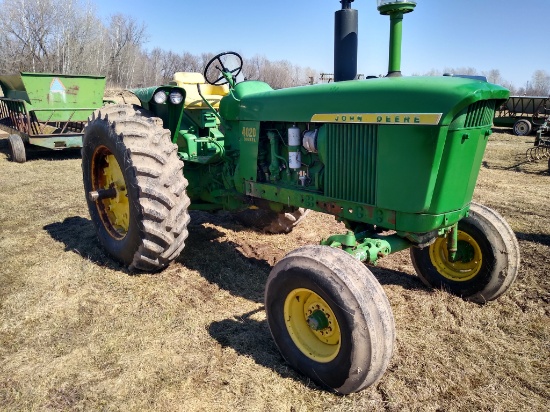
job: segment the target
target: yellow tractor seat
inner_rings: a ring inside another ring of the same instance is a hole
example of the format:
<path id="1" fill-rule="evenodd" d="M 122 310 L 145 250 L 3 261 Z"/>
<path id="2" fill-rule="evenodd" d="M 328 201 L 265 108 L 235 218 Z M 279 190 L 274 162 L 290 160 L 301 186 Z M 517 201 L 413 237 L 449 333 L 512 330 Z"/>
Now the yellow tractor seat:
<path id="1" fill-rule="evenodd" d="M 229 94 L 229 88 L 227 84 L 218 86 L 216 85 L 207 84 L 204 77 L 201 73 L 191 72 L 176 72 L 172 81 L 169 82 L 170 85 L 176 85 L 185 89 L 186 94 L 184 103 L 184 107 L 190 109 L 197 109 L 208 108 L 208 106 L 201 97 L 197 89 L 197 85 L 200 85 L 200 90 L 205 99 L 215 108 L 218 109 L 221 98 Z"/>

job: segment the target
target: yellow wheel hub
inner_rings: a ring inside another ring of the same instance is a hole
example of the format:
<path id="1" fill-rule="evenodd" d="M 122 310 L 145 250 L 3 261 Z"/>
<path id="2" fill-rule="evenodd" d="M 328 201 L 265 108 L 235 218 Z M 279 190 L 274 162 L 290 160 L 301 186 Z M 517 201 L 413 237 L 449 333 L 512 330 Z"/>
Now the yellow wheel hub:
<path id="1" fill-rule="evenodd" d="M 97 201 L 97 205 L 99 209 L 102 220 L 109 233 L 114 237 L 119 239 L 125 236 L 129 227 L 130 211 L 126 183 L 121 169 L 114 155 L 104 147 L 97 150 L 94 159 L 93 166 L 94 170 L 92 174 L 94 178 L 93 186 L 94 190 L 109 189 L 115 189 L 116 193 L 114 197 L 107 198 Z"/>
<path id="2" fill-rule="evenodd" d="M 302 288 L 292 290 L 288 295 L 285 301 L 284 308 L 284 313 L 285 323 L 289 334 L 293 341 L 301 352 L 312 360 L 322 363 L 330 362 L 338 355 L 341 345 L 341 334 L 339 326 L 333 311 L 324 299 L 314 292 L 308 289 Z"/>
<path id="3" fill-rule="evenodd" d="M 480 247 L 476 241 L 470 236 L 466 232 L 458 231 L 458 246 L 457 257 L 454 262 L 450 260 L 448 255 L 447 238 L 438 238 L 429 248 L 429 253 L 431 262 L 440 274 L 446 278 L 455 281 L 467 281 L 475 277 L 480 271 L 482 264 L 482 253 Z"/>

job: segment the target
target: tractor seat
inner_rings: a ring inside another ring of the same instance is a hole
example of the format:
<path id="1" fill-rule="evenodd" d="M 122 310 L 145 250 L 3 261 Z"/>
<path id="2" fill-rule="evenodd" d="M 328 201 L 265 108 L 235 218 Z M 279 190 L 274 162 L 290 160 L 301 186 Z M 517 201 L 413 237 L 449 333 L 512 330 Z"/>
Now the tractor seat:
<path id="1" fill-rule="evenodd" d="M 184 103 L 184 107 L 190 109 L 199 109 L 208 108 L 208 106 L 200 96 L 197 89 L 197 84 L 199 84 L 201 92 L 204 97 L 214 108 L 218 109 L 220 101 L 223 97 L 229 94 L 229 89 L 227 84 L 218 86 L 216 85 L 207 84 L 204 77 L 201 73 L 191 72 L 176 72 L 172 81 L 169 82 L 170 85 L 175 85 L 184 88 L 186 94 Z"/>

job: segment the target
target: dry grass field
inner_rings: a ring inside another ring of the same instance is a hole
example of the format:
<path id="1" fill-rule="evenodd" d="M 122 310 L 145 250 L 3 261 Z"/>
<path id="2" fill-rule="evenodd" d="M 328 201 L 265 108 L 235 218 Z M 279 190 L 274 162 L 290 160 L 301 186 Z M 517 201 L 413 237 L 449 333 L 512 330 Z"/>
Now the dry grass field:
<path id="1" fill-rule="evenodd" d="M 518 279 L 507 295 L 484 306 L 464 301 L 441 291 L 427 289 L 414 274 L 407 250 L 390 256 L 372 271 L 385 288 L 394 312 L 397 333 L 396 350 L 389 368 L 378 386 L 347 396 L 339 396 L 321 389 L 290 368 L 280 356 L 267 328 L 263 306 L 263 286 L 273 263 L 298 246 L 315 243 L 339 227 L 331 217 L 315 213 L 290 235 L 264 235 L 242 228 L 226 214 L 192 213 L 189 239 L 182 255 L 163 272 L 153 275 L 131 275 L 100 249 L 84 201 L 79 152 L 43 152 L 20 164 L 9 161 L 7 137 L 0 137 L 0 410 L 11 411 L 235 411 L 547 411 L 550 400 L 550 179 L 546 162 L 525 164 L 523 155 L 535 138 L 517 138 L 504 129 L 491 136 L 474 198 L 504 215 L 518 237 L 523 259 Z"/>

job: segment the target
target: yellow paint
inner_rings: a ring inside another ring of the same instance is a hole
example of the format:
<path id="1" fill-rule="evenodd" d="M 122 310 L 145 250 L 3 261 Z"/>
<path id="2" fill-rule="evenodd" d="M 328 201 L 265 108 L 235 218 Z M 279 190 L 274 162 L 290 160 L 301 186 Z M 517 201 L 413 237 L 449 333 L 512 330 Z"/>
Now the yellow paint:
<path id="1" fill-rule="evenodd" d="M 106 206 L 108 215 L 113 225 L 119 233 L 124 234 L 128 231 L 129 225 L 129 205 L 125 180 L 119 165 L 114 155 L 110 155 L 106 157 L 106 159 L 108 166 L 104 168 L 104 172 L 106 179 L 105 185 L 106 190 L 112 183 L 116 189 L 117 193 L 116 197 L 103 200 L 103 201 Z"/>
<path id="2" fill-rule="evenodd" d="M 311 117 L 311 122 L 332 123 L 339 123 L 352 124 L 356 123 L 363 124 L 376 124 L 409 125 L 438 125 L 442 115 L 441 113 L 331 113 L 329 114 L 316 114 Z"/>
<path id="3" fill-rule="evenodd" d="M 100 147 L 94 155 L 93 166 L 96 170 L 92 173 L 94 190 L 108 189 L 112 187 L 116 188 L 116 197 L 104 199 L 97 201 L 97 206 L 103 223 L 106 229 L 114 238 L 119 239 L 124 238 L 129 229 L 130 213 L 130 209 L 125 179 L 121 169 L 114 155 L 109 152 L 105 147 Z"/>
<path id="4" fill-rule="evenodd" d="M 331 361 L 336 358 L 340 350 L 341 344 L 341 334 L 338 322 L 331 308 L 324 299 L 314 292 L 308 289 L 302 288 L 292 290 L 287 296 L 284 305 L 284 318 L 288 333 L 295 344 L 304 355 L 313 360 L 322 363 L 326 363 Z M 315 330 L 310 327 L 307 321 L 308 317 L 316 310 L 321 310 L 325 315 L 329 322 L 329 326 L 322 330 Z"/>
<path id="5" fill-rule="evenodd" d="M 478 274 L 482 265 L 482 253 L 478 244 L 473 238 L 463 231 L 458 231 L 458 241 L 466 242 L 474 249 L 473 257 L 470 261 L 466 262 L 459 261 L 455 262 L 451 262 L 448 257 L 447 238 L 438 238 L 429 248 L 429 253 L 431 262 L 439 273 L 447 279 L 460 282 L 470 280 Z"/>

